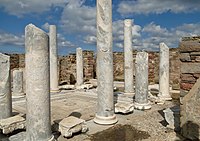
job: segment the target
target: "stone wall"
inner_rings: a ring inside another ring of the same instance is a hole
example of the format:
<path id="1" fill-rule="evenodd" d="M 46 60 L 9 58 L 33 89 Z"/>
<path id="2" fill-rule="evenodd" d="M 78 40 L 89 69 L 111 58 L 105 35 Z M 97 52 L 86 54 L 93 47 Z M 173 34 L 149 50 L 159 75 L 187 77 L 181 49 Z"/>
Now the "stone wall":
<path id="1" fill-rule="evenodd" d="M 180 124 L 181 130 L 181 132 L 183 136 L 192 140 L 199 140 L 200 138 L 200 117 L 199 119 L 200 111 L 199 113 L 200 105 L 200 54 L 200 37 L 190 37 L 188 38 L 183 38 L 179 46 L 180 53 L 181 69 L 181 80 L 180 84 L 181 92 L 181 101 L 180 109 L 181 107 L 180 115 L 181 115 L 180 119 L 181 125 Z"/>
<path id="2" fill-rule="evenodd" d="M 76 54 L 70 54 L 67 56 L 59 57 L 59 75 L 60 83 L 75 84 L 76 82 Z M 84 80 L 86 81 L 95 77 L 95 65 L 94 52 L 92 51 L 83 51 L 84 67 Z"/>
<path id="3" fill-rule="evenodd" d="M 76 82 L 76 54 L 70 54 L 66 56 L 59 57 L 58 60 L 59 68 L 58 66 L 59 72 L 59 77 L 60 83 L 75 84 Z M 179 78 L 180 74 L 179 70 L 180 70 L 180 63 L 179 57 L 178 50 L 172 49 L 174 50 L 170 50 L 170 83 L 175 89 L 179 88 L 179 83 L 180 79 Z M 85 81 L 90 80 L 88 79 L 96 78 L 96 59 L 93 51 L 83 51 L 84 65 L 84 77 Z M 149 52 L 149 82 L 150 84 L 154 84 L 159 82 L 159 52 Z M 114 79 L 117 80 L 124 81 L 124 73 L 123 69 L 124 63 L 124 53 L 122 52 L 114 52 L 113 55 L 113 61 Z M 11 69 L 16 68 L 24 68 L 25 66 L 25 61 L 24 63 L 25 58 L 24 54 L 11 54 Z M 133 52 L 133 62 L 135 62 L 136 53 L 138 52 L 134 51 Z"/>
<path id="4" fill-rule="evenodd" d="M 180 86 L 181 90 L 181 96 L 182 96 L 186 95 L 196 82 L 200 75 L 200 37 L 193 37 L 189 38 L 183 38 L 181 42 L 180 41 L 179 49 L 180 53 L 181 69 L 181 82 Z"/>

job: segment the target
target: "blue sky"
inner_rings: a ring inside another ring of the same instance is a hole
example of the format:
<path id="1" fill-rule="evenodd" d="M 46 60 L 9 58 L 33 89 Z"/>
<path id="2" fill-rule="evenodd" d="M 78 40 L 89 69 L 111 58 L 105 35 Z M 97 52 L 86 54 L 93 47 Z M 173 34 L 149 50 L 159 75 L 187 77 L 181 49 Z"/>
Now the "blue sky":
<path id="1" fill-rule="evenodd" d="M 48 33 L 48 29 L 49 25 L 54 24 L 57 26 L 58 38 L 58 51 L 60 55 L 65 55 L 69 53 L 74 53 L 77 47 L 81 47 L 85 50 L 96 50 L 96 0 L 50 0 L 46 1 L 38 0 L 0 0 L 0 52 L 15 53 L 24 53 L 24 29 L 27 24 L 32 23 L 44 30 Z M 178 46 L 181 37 L 190 36 L 196 36 L 200 35 L 200 0 L 125 0 L 113 0 L 113 51 L 123 51 L 123 20 L 128 18 L 133 20 L 134 24 L 132 28 L 133 36 L 133 49 L 155 50 L 159 50 L 159 42 L 165 42 L 170 48 Z"/>

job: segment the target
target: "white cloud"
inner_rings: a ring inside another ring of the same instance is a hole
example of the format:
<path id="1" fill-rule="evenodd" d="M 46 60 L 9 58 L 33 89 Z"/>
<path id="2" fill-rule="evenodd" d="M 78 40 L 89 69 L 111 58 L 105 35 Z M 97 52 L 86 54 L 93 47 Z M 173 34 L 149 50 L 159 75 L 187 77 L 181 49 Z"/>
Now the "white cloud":
<path id="1" fill-rule="evenodd" d="M 70 0 L 69 2 L 64 8 L 61 18 L 61 26 L 64 32 L 70 34 L 70 33 L 75 34 L 90 35 L 95 35 L 96 33 L 96 9 L 97 8 L 84 5 L 85 0 Z"/>
<path id="2" fill-rule="evenodd" d="M 85 37 L 83 42 L 87 44 L 94 44 L 92 45 L 96 44 L 96 36 L 89 36 L 89 35 Z"/>
<path id="3" fill-rule="evenodd" d="M 137 49 L 154 50 L 158 50 L 160 41 L 161 42 L 165 42 L 169 47 L 178 47 L 179 42 L 182 37 L 191 36 L 195 36 L 200 35 L 200 23 L 192 24 L 184 24 L 175 28 L 172 28 L 168 29 L 159 25 L 156 24 L 152 22 L 144 27 L 143 28 L 141 34 L 141 38 L 136 41 L 138 41 L 141 43 L 137 45 L 136 46 Z"/>
<path id="4" fill-rule="evenodd" d="M 186 13 L 197 11 L 200 11 L 200 1 L 198 0 L 150 0 L 152 1 L 146 0 L 122 0 L 118 6 L 118 7 L 117 11 L 123 15 L 124 14 L 146 14 L 153 13 L 160 14 L 169 11 L 175 13 L 185 12 Z"/>
<path id="5" fill-rule="evenodd" d="M 38 14 L 42 13 L 46 11 L 48 11 L 53 7 L 59 6 L 61 7 L 68 2 L 68 0 L 62 1 L 64 0 L 25 0 L 1 0 L 0 5 L 0 7 L 3 7 L 5 11 L 11 15 L 15 15 L 16 16 L 21 17 L 25 15 L 30 13 L 34 13 Z"/>
<path id="6" fill-rule="evenodd" d="M 1 32 L 0 35 L 0 45 L 11 45 L 20 46 L 24 46 L 24 35 L 19 36 L 9 33 Z"/>
<path id="7" fill-rule="evenodd" d="M 80 46 L 74 44 L 66 39 L 65 38 L 63 35 L 58 33 L 57 35 L 58 41 L 57 40 L 58 44 L 58 48 L 64 48 L 62 47 L 72 48 L 76 48 Z"/>

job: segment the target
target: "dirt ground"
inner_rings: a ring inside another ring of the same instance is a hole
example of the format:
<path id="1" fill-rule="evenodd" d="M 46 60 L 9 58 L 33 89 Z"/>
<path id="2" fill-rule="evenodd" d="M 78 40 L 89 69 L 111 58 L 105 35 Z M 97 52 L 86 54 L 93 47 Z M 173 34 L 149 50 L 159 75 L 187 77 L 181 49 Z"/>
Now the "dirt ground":
<path id="1" fill-rule="evenodd" d="M 70 138 L 65 138 L 61 136 L 59 132 L 53 132 L 55 138 L 59 141 L 141 141 L 139 140 L 146 141 L 187 141 L 178 134 L 180 133 L 175 131 L 166 127 L 167 123 L 164 118 L 163 110 L 166 108 L 171 107 L 178 105 L 178 102 L 171 101 L 167 101 L 164 105 L 157 105 L 154 103 L 152 103 L 152 109 L 143 111 L 135 110 L 133 113 L 125 115 L 121 114 L 116 114 L 118 121 L 115 125 L 104 126 L 95 124 L 93 121 L 95 115 L 97 99 L 96 89 L 79 91 L 71 90 L 66 90 L 59 93 L 55 93 L 51 94 L 51 105 L 52 115 L 51 113 L 52 125 L 55 120 L 59 120 L 69 116 L 75 116 L 82 119 L 86 120 L 89 130 L 85 133 L 79 133 L 75 134 Z M 25 113 L 26 109 L 26 103 L 25 99 L 13 100 L 13 111 L 19 113 Z"/>

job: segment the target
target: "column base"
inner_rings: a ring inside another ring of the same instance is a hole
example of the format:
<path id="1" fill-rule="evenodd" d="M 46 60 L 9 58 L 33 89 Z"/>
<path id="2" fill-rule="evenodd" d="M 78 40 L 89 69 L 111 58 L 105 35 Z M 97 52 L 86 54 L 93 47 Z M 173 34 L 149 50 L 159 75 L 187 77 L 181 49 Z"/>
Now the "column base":
<path id="1" fill-rule="evenodd" d="M 117 123 L 118 121 L 115 114 L 112 116 L 108 117 L 98 116 L 96 113 L 94 120 L 93 121 L 98 124 L 103 125 L 111 125 Z"/>
<path id="2" fill-rule="evenodd" d="M 50 90 L 50 92 L 54 93 L 59 92 L 60 92 L 59 88 L 57 89 Z"/>
<path id="3" fill-rule="evenodd" d="M 172 97 L 169 95 L 163 95 L 165 96 L 161 95 L 158 95 L 159 99 L 163 100 L 168 101 L 172 100 Z"/>
<path id="4" fill-rule="evenodd" d="M 140 110 L 144 110 L 151 109 L 151 107 L 150 102 L 142 104 L 138 103 L 135 102 L 134 104 L 134 108 Z"/>
<path id="5" fill-rule="evenodd" d="M 25 93 L 12 93 L 12 98 L 20 98 L 25 97 Z"/>

